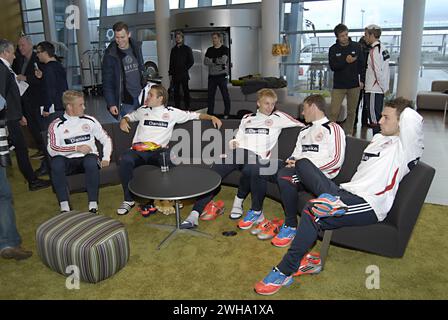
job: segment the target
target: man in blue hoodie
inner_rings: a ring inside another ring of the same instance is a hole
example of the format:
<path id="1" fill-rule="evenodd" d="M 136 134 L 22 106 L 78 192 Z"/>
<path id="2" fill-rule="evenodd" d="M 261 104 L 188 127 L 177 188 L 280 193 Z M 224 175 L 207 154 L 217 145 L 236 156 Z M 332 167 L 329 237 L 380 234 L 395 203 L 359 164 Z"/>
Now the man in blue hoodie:
<path id="1" fill-rule="evenodd" d="M 334 72 L 333 89 L 331 94 L 330 121 L 336 122 L 338 119 L 343 99 L 347 96 L 347 117 L 342 126 L 346 135 L 352 135 L 355 117 L 356 109 L 358 102 L 359 94 L 364 85 L 365 73 L 365 59 L 360 44 L 351 40 L 348 34 L 348 29 L 344 24 L 339 24 L 333 29 L 337 39 L 335 44 L 330 47 L 329 54 L 329 62 L 331 70 Z"/>
<path id="2" fill-rule="evenodd" d="M 111 42 L 105 52 L 102 65 L 103 92 L 107 105 L 108 109 L 113 116 L 117 117 L 121 117 L 135 110 L 139 107 L 138 97 L 144 85 L 144 80 L 143 76 L 144 68 L 141 43 L 132 39 L 127 25 L 122 22 L 116 22 L 113 27 L 115 37 L 115 41 Z"/>

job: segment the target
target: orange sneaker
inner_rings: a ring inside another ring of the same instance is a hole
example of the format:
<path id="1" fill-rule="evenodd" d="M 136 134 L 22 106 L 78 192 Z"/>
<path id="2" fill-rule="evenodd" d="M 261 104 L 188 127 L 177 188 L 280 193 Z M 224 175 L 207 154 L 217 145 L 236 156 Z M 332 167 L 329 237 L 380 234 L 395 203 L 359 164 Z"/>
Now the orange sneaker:
<path id="1" fill-rule="evenodd" d="M 273 220 L 269 222 L 269 223 L 263 231 L 257 235 L 258 239 L 262 240 L 266 240 L 271 239 L 277 235 L 279 231 L 281 226 L 283 225 L 284 220 L 282 219 L 274 218 Z"/>
<path id="2" fill-rule="evenodd" d="M 223 214 L 224 212 L 224 201 L 220 200 L 216 201 L 218 202 L 211 201 L 207 204 L 202 213 L 200 216 L 200 220 L 206 221 L 215 220 L 218 216 Z"/>
<path id="3" fill-rule="evenodd" d="M 321 272 L 322 270 L 321 260 L 320 255 L 319 253 L 312 252 L 307 254 L 301 259 L 300 265 L 298 269 L 293 275 L 294 277 L 306 274 L 317 274 Z"/>
<path id="4" fill-rule="evenodd" d="M 269 220 L 265 218 L 262 222 L 258 223 L 255 228 L 254 228 L 249 232 L 253 235 L 257 235 L 265 230 L 265 229 L 270 223 L 270 221 Z"/>

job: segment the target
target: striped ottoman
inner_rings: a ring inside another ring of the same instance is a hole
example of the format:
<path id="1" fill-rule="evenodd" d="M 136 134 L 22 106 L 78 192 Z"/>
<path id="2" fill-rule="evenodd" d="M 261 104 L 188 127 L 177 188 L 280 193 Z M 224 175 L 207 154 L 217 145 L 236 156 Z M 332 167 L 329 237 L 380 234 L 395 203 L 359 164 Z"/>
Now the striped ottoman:
<path id="1" fill-rule="evenodd" d="M 120 222 L 108 217 L 88 213 L 72 212 L 58 215 L 39 226 L 36 232 L 36 241 L 38 254 L 44 264 L 55 271 L 68 277 L 66 270 L 67 266 L 73 265 L 78 267 L 80 272 L 80 280 L 92 283 L 96 283 L 112 276 L 126 265 L 130 254 L 128 235 L 124 225 Z"/>

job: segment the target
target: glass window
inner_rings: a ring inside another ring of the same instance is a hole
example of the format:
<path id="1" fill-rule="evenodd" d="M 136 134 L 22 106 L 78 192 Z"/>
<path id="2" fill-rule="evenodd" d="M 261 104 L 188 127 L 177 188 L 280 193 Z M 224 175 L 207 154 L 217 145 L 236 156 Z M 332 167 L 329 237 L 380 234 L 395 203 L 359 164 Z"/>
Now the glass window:
<path id="1" fill-rule="evenodd" d="M 447 27 L 448 25 L 448 8 L 447 4 L 445 0 L 426 0 L 425 12 L 424 25 L 426 27 L 442 27 L 440 26 Z"/>
<path id="2" fill-rule="evenodd" d="M 43 19 L 41 10 L 39 9 L 40 10 L 26 11 L 23 12 L 24 22 L 38 21 L 42 21 Z"/>
<path id="3" fill-rule="evenodd" d="M 33 44 L 37 45 L 39 43 L 43 41 L 45 41 L 45 36 L 42 32 L 41 34 L 38 34 L 30 35 L 31 39 L 33 43 Z"/>
<path id="4" fill-rule="evenodd" d="M 107 16 L 120 15 L 124 13 L 124 0 L 107 0 Z"/>
<path id="5" fill-rule="evenodd" d="M 212 0 L 212 6 L 216 6 L 225 5 L 227 4 L 226 1 L 227 0 Z"/>
<path id="6" fill-rule="evenodd" d="M 331 0 L 327 1 L 306 2 L 302 4 L 300 9 L 303 11 L 303 23 L 302 30 L 325 30 L 332 29 L 341 22 L 342 10 L 342 0 Z M 322 17 L 323 13 L 332 13 L 330 14 L 325 14 L 325 18 Z"/>
<path id="7" fill-rule="evenodd" d="M 40 0 L 22 0 L 22 10 L 27 10 L 32 9 L 41 8 L 41 4 Z"/>
<path id="8" fill-rule="evenodd" d="M 231 3 L 234 4 L 248 3 L 261 2 L 261 0 L 232 0 Z"/>
<path id="9" fill-rule="evenodd" d="M 88 17 L 91 18 L 99 17 L 100 15 L 100 10 L 101 0 L 87 0 L 87 5 Z"/>
<path id="10" fill-rule="evenodd" d="M 179 0 L 169 0 L 169 5 L 170 9 L 178 9 L 179 7 Z"/>
<path id="11" fill-rule="evenodd" d="M 184 8 L 194 8 L 198 7 L 198 0 L 185 0 Z"/>
<path id="12" fill-rule="evenodd" d="M 44 31 L 44 29 L 43 22 L 35 22 L 31 23 L 27 23 L 26 26 L 26 33 L 43 33 Z"/>
<path id="13" fill-rule="evenodd" d="M 391 0 L 377 0 L 373 1 L 369 0 L 346 0 L 346 6 L 345 23 L 349 29 L 362 29 L 370 24 L 376 24 L 383 28 L 401 28 L 402 22 L 403 4 L 403 0 L 389 1 Z"/>
<path id="14" fill-rule="evenodd" d="M 143 6 L 143 10 L 144 12 L 153 11 L 155 10 L 154 4 L 154 0 L 144 0 Z"/>
<path id="15" fill-rule="evenodd" d="M 99 40 L 99 29 L 98 31 L 99 23 L 99 19 L 94 19 L 96 20 L 90 20 L 89 23 L 89 27 L 90 41 L 93 42 L 98 42 Z"/>

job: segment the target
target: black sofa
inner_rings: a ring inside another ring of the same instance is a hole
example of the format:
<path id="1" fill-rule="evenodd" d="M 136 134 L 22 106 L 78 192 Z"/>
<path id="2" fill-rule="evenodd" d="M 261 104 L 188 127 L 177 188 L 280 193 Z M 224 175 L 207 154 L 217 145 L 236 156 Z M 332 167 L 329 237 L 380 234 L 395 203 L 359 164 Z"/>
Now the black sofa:
<path id="1" fill-rule="evenodd" d="M 417 166 L 402 180 L 393 206 L 387 217 L 383 222 L 368 226 L 356 227 L 345 227 L 331 232 L 331 243 L 337 245 L 389 257 L 402 257 L 404 253 L 435 173 L 435 169 L 420 161 Z M 135 122 L 129 135 L 120 130 L 118 123 L 102 125 L 109 134 L 113 142 L 113 152 L 110 166 L 101 170 L 101 185 L 119 184 L 118 167 L 120 154 L 130 146 L 135 130 Z M 346 137 L 346 151 L 345 160 L 341 172 L 334 180 L 338 183 L 349 181 L 355 172 L 361 158 L 362 152 L 369 142 L 358 138 Z M 181 125 L 177 125 L 172 140 L 180 133 L 188 133 L 188 141 L 183 141 L 178 138 L 172 142 L 172 146 L 180 140 L 191 148 L 201 142 L 201 151 L 210 141 L 202 141 L 201 136 L 206 130 L 213 135 L 213 128 L 210 121 L 191 121 Z M 299 128 L 291 128 L 283 130 L 273 154 L 278 154 L 278 159 L 285 159 L 290 156 L 295 146 Z M 69 188 L 70 192 L 84 191 L 84 174 L 79 174 L 68 177 Z M 268 197 L 280 202 L 279 187 L 273 183 L 268 183 Z M 234 172 L 223 180 L 223 184 L 236 187 L 240 176 L 240 172 Z M 237 130 L 240 120 L 223 120 L 222 134 L 225 130 Z M 208 166 L 192 152 L 187 158 L 195 165 Z M 313 196 L 303 191 L 299 198 L 299 209 Z M 229 131 L 226 138 L 219 142 L 224 153 L 228 147 L 228 141 L 233 136 Z"/>

